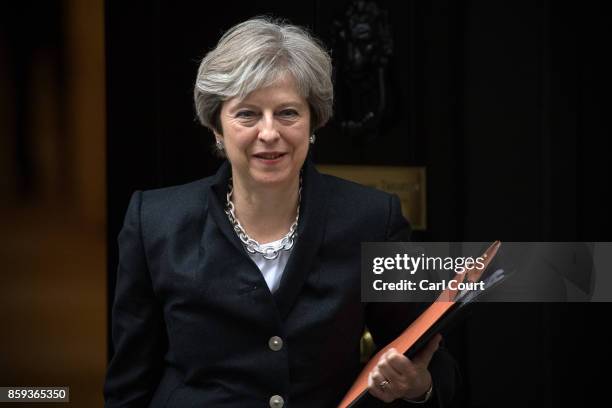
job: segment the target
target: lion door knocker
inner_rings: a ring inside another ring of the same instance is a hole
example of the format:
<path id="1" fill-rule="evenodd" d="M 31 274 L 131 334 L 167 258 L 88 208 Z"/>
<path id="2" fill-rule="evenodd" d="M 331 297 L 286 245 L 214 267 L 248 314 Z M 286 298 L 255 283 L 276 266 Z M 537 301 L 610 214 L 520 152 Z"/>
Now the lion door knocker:
<path id="1" fill-rule="evenodd" d="M 337 115 L 342 128 L 345 133 L 362 141 L 373 141 L 378 134 L 380 122 L 386 106 L 386 68 L 393 51 L 393 45 L 387 12 L 379 7 L 375 2 L 358 0 L 351 3 L 342 18 L 333 21 L 332 44 L 337 69 L 336 74 L 338 98 Z"/>

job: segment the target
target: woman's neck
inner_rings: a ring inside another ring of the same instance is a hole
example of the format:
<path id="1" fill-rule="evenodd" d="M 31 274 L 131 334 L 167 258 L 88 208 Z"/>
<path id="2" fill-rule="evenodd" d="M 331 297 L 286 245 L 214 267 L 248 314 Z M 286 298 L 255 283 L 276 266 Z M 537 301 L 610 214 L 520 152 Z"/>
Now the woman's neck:
<path id="1" fill-rule="evenodd" d="M 299 198 L 299 177 L 286 184 L 275 186 L 247 186 L 239 180 L 234 179 L 232 201 L 235 208 L 235 215 L 250 237 L 262 244 L 278 240 L 284 237 L 295 220 Z"/>

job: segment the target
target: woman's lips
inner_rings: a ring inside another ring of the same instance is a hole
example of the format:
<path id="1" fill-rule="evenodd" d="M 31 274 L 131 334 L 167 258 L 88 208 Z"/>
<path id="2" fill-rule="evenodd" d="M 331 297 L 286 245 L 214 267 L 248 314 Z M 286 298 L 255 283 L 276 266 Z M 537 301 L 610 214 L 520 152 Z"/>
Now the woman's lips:
<path id="1" fill-rule="evenodd" d="M 253 155 L 253 157 L 257 159 L 258 161 L 268 165 L 275 164 L 281 161 L 286 154 L 287 153 L 273 152 L 267 152 L 263 153 L 258 153 Z"/>

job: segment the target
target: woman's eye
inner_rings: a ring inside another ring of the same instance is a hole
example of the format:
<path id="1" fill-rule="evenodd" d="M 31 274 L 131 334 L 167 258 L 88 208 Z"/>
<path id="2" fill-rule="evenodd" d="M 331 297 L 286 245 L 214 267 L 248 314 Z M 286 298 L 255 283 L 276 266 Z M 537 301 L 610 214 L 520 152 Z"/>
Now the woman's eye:
<path id="1" fill-rule="evenodd" d="M 245 111 L 240 111 L 236 113 L 236 117 L 238 118 L 249 119 L 253 118 L 255 115 L 256 114 L 252 111 L 244 110 Z"/>
<path id="2" fill-rule="evenodd" d="M 281 116 L 286 117 L 293 117 L 298 116 L 298 112 L 296 110 L 290 109 L 286 109 L 280 112 L 280 114 Z"/>

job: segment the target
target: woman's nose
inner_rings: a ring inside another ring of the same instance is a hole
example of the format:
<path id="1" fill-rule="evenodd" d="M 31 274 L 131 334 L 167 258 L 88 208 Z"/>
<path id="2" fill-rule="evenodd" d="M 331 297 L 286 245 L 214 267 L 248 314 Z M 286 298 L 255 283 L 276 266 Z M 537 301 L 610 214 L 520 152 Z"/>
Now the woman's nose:
<path id="1" fill-rule="evenodd" d="M 268 143 L 272 142 L 280 138 L 280 134 L 276 126 L 273 116 L 263 115 L 260 126 L 258 138 L 262 141 Z"/>

